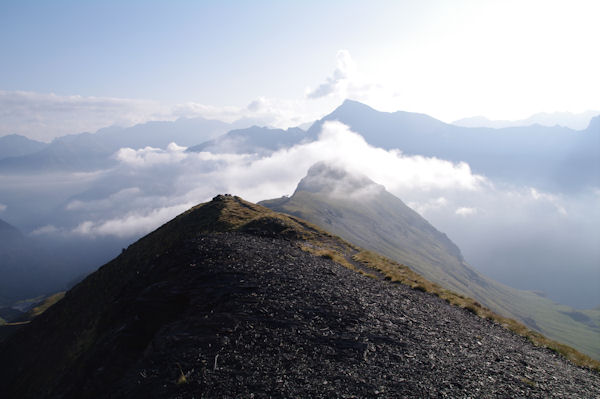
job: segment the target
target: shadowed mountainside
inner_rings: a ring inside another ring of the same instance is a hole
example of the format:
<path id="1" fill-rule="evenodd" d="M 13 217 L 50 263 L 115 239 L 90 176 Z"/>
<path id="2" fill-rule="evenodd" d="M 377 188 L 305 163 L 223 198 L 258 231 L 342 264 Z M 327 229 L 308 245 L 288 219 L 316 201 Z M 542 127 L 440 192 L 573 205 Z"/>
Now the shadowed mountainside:
<path id="1" fill-rule="evenodd" d="M 549 299 L 528 291 L 518 290 L 504 285 L 482 275 L 465 262 L 459 249 L 446 235 L 440 232 L 400 200 L 366 177 L 357 176 L 330 165 L 319 163 L 312 167 L 305 178 L 300 182 L 293 196 L 260 202 L 265 206 L 277 211 L 294 215 L 317 225 L 361 247 L 375 251 L 409 267 L 426 278 L 444 287 L 472 297 L 500 314 L 519 320 L 529 327 L 557 340 L 572 346 L 600 360 L 600 324 L 597 318 L 567 306 L 557 304 Z"/>
<path id="2" fill-rule="evenodd" d="M 333 397 L 514 396 L 545 397 L 558 394 L 569 396 L 595 396 L 600 394 L 600 380 L 596 372 L 575 366 L 551 350 L 533 346 L 529 341 L 501 327 L 497 322 L 474 315 L 475 310 L 447 304 L 458 297 L 428 294 L 414 284 L 425 284 L 423 279 L 403 267 L 363 251 L 295 217 L 286 216 L 230 196 L 218 196 L 212 201 L 193 208 L 140 240 L 67 293 L 64 298 L 0 345 L 0 394 L 4 398 L 85 398 L 204 397 Z M 404 284 L 393 284 L 379 278 L 383 263 L 405 274 Z"/>
<path id="3" fill-rule="evenodd" d="M 92 242 L 80 240 L 70 237 L 52 240 L 41 240 L 34 236 L 23 235 L 17 228 L 5 222 L 0 219 L 0 308 L 14 306 L 15 302 L 43 296 L 67 289 L 86 275 L 97 268 L 98 263 L 104 262 L 118 253 L 120 246 L 112 240 L 96 240 Z"/>
<path id="4" fill-rule="evenodd" d="M 61 281 L 62 276 L 57 276 L 57 271 L 51 269 L 59 267 L 55 262 L 45 262 L 45 254 L 41 253 L 40 248 L 33 243 L 30 239 L 22 234 L 18 229 L 0 219 L 0 307 L 5 306 L 19 298 L 25 298 L 39 295 L 45 292 L 46 286 L 55 289 L 64 285 Z"/>

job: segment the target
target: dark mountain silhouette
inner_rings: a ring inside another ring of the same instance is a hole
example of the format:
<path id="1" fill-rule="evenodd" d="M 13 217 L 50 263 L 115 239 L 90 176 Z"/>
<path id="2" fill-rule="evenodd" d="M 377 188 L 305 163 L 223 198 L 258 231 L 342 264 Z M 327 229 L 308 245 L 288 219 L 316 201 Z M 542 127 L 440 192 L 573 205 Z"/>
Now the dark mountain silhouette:
<path id="1" fill-rule="evenodd" d="M 15 281 L 12 277 L 16 275 L 23 276 L 22 270 L 26 269 L 34 257 L 28 250 L 26 237 L 15 227 L 0 219 L 0 307 L 8 302 L 10 298 L 14 298 L 14 293 L 21 288 L 21 286 L 15 287 Z"/>
<path id="2" fill-rule="evenodd" d="M 239 129 L 233 130 L 224 135 L 217 138 L 189 148 L 188 151 L 195 152 L 206 151 L 216 153 L 256 153 L 261 155 L 265 155 L 284 148 L 288 148 L 301 142 L 307 139 L 306 132 L 299 128 L 291 128 L 286 130 L 280 129 L 273 129 L 265 127 L 254 126 L 244 129 Z"/>
<path id="3" fill-rule="evenodd" d="M 537 347 L 494 322 L 474 315 L 483 308 L 464 309 L 447 303 L 462 298 L 446 293 L 427 294 L 421 285 L 392 284 L 381 279 L 382 264 L 408 274 L 411 283 L 428 284 L 404 268 L 351 245 L 295 217 L 286 216 L 230 196 L 221 196 L 188 211 L 140 240 L 67 293 L 64 298 L 0 345 L 0 395 L 4 398 L 70 398 L 285 397 L 461 397 L 470 396 L 547 397 L 553 395 L 591 397 L 600 395 L 600 380 L 596 372 L 573 365 L 553 351 Z"/>
<path id="4" fill-rule="evenodd" d="M 479 273 L 466 263 L 458 247 L 444 234 L 440 232 L 400 200 L 366 177 L 351 174 L 340 168 L 324 163 L 319 163 L 311 167 L 307 175 L 299 184 L 293 196 L 259 203 L 274 210 L 294 215 L 317 225 L 357 245 L 380 253 L 409 267 L 426 278 L 444 287 L 474 298 L 498 313 L 519 320 L 531 328 L 541 332 L 551 338 L 568 344 L 600 360 L 600 320 L 577 319 L 570 316 L 575 310 L 567 306 L 559 305 L 530 291 L 517 290 L 499 283 Z"/>
<path id="5" fill-rule="evenodd" d="M 548 127 L 537 125 L 499 129 L 485 128 L 467 128 L 444 123 L 426 115 L 399 111 L 391 113 L 377 111 L 359 102 L 346 100 L 340 107 L 311 126 L 307 133 L 310 137 L 317 137 L 325 121 L 337 120 L 347 125 L 354 131 L 360 134 L 372 145 L 387 149 L 399 149 L 407 154 L 432 156 L 456 162 L 466 161 L 475 172 L 504 182 L 532 185 L 547 189 L 577 190 L 590 185 L 600 186 L 600 176 L 594 168 L 600 158 L 600 146 L 589 146 L 590 142 L 596 144 L 600 139 L 600 129 L 594 117 L 585 131 L 576 131 L 558 126 Z"/>
<path id="6" fill-rule="evenodd" d="M 73 285 L 75 281 L 79 281 L 87 274 L 95 269 L 100 261 L 105 261 L 115 255 L 119 251 L 107 251 L 103 248 L 107 246 L 115 247 L 113 240 L 96 240 L 92 242 L 70 237 L 63 239 L 40 240 L 34 237 L 24 235 L 15 227 L 5 222 L 0 219 L 0 308 L 12 306 L 15 302 L 54 293 L 65 289 Z M 107 256 L 107 252 L 112 255 Z"/>
<path id="7" fill-rule="evenodd" d="M 189 119 L 183 118 L 173 122 L 149 122 L 128 128 L 112 127 L 101 129 L 95 133 L 84 133 L 59 137 L 39 151 L 22 156 L 0 159 L 0 171 L 11 172 L 26 172 L 62 170 L 71 171 L 85 171 L 108 167 L 115 164 L 114 153 L 121 148 L 126 147 L 137 149 L 148 146 L 164 148 L 173 141 L 182 146 L 190 146 L 224 134 L 230 129 L 231 125 L 220 121 L 197 118 Z"/>
<path id="8" fill-rule="evenodd" d="M 15 227 L 4 221 L 0 219 L 0 245 L 3 247 L 7 247 L 15 242 L 23 240 L 23 236 L 21 232 Z"/>
<path id="9" fill-rule="evenodd" d="M 0 159 L 11 157 L 17 157 L 37 152 L 44 148 L 48 144 L 38 141 L 29 139 L 23 136 L 15 134 L 0 137 Z"/>

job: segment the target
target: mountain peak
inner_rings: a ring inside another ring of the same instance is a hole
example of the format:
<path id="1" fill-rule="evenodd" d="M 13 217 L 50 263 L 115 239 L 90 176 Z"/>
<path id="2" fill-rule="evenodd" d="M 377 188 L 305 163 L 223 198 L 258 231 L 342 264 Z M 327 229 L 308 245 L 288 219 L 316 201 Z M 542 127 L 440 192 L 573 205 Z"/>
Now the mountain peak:
<path id="1" fill-rule="evenodd" d="M 346 197 L 350 196 L 355 197 L 367 194 L 377 194 L 385 191 L 384 187 L 375 183 L 367 177 L 359 173 L 353 173 L 341 166 L 331 163 L 322 161 L 317 163 L 310 167 L 306 175 L 300 182 L 297 187 L 296 191 L 305 191 L 313 193 L 323 193 L 333 197 Z"/>
<path id="2" fill-rule="evenodd" d="M 176 243 L 187 237 L 199 234 L 206 234 L 224 232 L 246 232 L 254 235 L 298 239 L 314 239 L 328 234 L 314 226 L 310 225 L 291 216 L 279 214 L 263 206 L 248 202 L 237 196 L 226 194 L 219 194 L 210 201 L 196 206 L 185 212 L 149 235 L 154 236 L 160 243 Z"/>
<path id="3" fill-rule="evenodd" d="M 363 103 L 356 100 L 349 99 L 345 99 L 341 105 L 337 108 L 360 108 L 364 109 L 375 110 L 374 109 L 366 104 Z"/>
<path id="4" fill-rule="evenodd" d="M 381 113 L 368 105 L 358 101 L 349 99 L 347 99 L 329 114 L 325 119 L 339 118 L 343 119 L 350 118 L 357 115 L 365 116 L 366 115 L 373 115 Z"/>
<path id="5" fill-rule="evenodd" d="M 600 115 L 599 115 L 592 118 L 591 119 L 587 128 L 587 130 L 592 131 L 600 131 Z"/>

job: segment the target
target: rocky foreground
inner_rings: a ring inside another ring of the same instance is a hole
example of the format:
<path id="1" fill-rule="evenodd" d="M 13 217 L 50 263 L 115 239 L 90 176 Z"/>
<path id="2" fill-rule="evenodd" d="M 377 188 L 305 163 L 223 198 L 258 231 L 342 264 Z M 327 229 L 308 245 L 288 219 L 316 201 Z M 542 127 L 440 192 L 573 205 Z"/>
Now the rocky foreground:
<path id="1" fill-rule="evenodd" d="M 359 274 L 329 259 L 301 250 L 296 239 L 288 239 L 260 230 L 195 234 L 173 250 L 140 258 L 139 270 L 129 268 L 116 295 L 100 283 L 112 274 L 106 272 L 87 285 L 111 300 L 104 302 L 98 322 L 57 326 L 55 319 L 76 309 L 95 308 L 93 301 L 83 302 L 85 283 L 34 322 L 0 348 L 0 397 L 95 398 L 274 398 L 307 397 L 316 398 L 411 397 L 600 398 L 600 377 L 596 372 L 578 367 L 548 349 L 539 348 L 498 325 L 458 307 L 451 306 L 434 295 Z M 63 342 L 73 338 L 83 350 L 72 349 L 66 361 L 59 352 Z M 44 328 L 65 331 L 44 341 Z M 19 349 L 27 344 L 31 350 L 21 359 Z M 51 354 L 62 360 L 53 364 Z"/>
<path id="2" fill-rule="evenodd" d="M 117 397 L 320 397 L 324 398 L 339 397 L 540 397 L 590 398 L 600 396 L 600 379 L 597 374 L 574 366 L 550 351 L 535 347 L 526 340 L 463 309 L 450 306 L 438 298 L 402 285 L 394 285 L 362 276 L 333 262 L 298 250 L 291 242 L 236 233 L 200 237 L 190 245 L 188 270 L 180 270 L 179 283 L 168 291 L 193 293 L 188 311 L 157 334 L 143 356 L 120 382 Z M 183 373 L 186 382 L 177 384 Z"/>

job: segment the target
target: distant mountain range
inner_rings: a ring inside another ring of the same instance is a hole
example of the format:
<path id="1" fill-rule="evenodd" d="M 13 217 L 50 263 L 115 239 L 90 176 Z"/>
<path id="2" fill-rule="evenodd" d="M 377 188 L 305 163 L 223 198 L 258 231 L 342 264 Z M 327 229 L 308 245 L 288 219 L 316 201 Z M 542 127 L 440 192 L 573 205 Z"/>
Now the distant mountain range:
<path id="1" fill-rule="evenodd" d="M 351 244 L 299 218 L 274 212 L 236 197 L 219 195 L 210 202 L 194 207 L 143 238 L 69 291 L 61 300 L 0 343 L 0 396 L 4 398 L 91 398 L 262 397 L 523 397 L 598 397 L 600 388 L 597 372 L 569 363 L 558 351 L 588 367 L 600 369 L 599 363 L 490 312 L 469 298 L 444 291 L 404 267 Z M 430 227 L 421 223 L 434 242 L 451 245 Z M 397 273 L 409 280 L 385 281 L 386 272 Z M 502 323 L 524 335 L 518 336 Z"/>
<path id="2" fill-rule="evenodd" d="M 205 151 L 215 153 L 236 153 L 240 154 L 244 153 L 249 154 L 255 153 L 261 155 L 266 155 L 278 150 L 291 147 L 307 139 L 306 132 L 300 128 L 280 129 L 273 129 L 265 127 L 252 126 L 251 128 L 233 130 L 222 136 L 195 146 L 188 148 L 189 152 L 198 152 Z"/>
<path id="3" fill-rule="evenodd" d="M 261 202 L 263 206 L 299 217 L 315 224 L 361 247 L 375 251 L 409 267 L 426 278 L 444 287 L 474 298 L 498 313 L 517 319 L 533 329 L 600 359 L 600 311 L 577 311 L 567 306 L 559 305 L 532 292 L 517 290 L 501 284 L 480 274 L 466 263 L 458 247 L 444 234 L 440 232 L 400 200 L 364 176 L 353 175 L 335 166 L 321 163 L 311 168 L 292 196 Z"/>
<path id="4" fill-rule="evenodd" d="M 47 144 L 42 142 L 36 141 L 20 135 L 14 134 L 0 137 L 0 160 L 9 157 L 19 157 L 37 152 L 43 149 Z"/>
<path id="5" fill-rule="evenodd" d="M 148 146 L 163 148 L 171 142 L 188 147 L 190 151 L 206 151 L 218 153 L 255 153 L 263 155 L 304 142 L 317 140 L 325 121 L 338 120 L 363 136 L 369 144 L 386 149 L 398 149 L 407 154 L 429 156 L 457 162 L 466 161 L 474 172 L 502 181 L 517 184 L 526 184 L 549 190 L 578 190 L 589 185 L 600 186 L 600 115 L 592 118 L 587 129 L 580 131 L 558 126 L 551 127 L 536 125 L 498 129 L 486 128 L 468 128 L 444 123 L 426 115 L 399 111 L 392 113 L 380 112 L 356 101 L 346 100 L 342 105 L 310 127 L 306 132 L 298 128 L 283 130 L 255 126 L 243 129 L 233 129 L 233 125 L 201 118 L 180 120 L 173 122 L 152 122 L 127 128 L 105 128 L 96 133 L 67 136 L 56 139 L 36 152 L 31 152 L 31 146 L 21 149 L 21 155 L 0 159 L 0 173 L 58 170 L 87 171 L 108 167 L 115 164 L 114 154 L 119 148 L 128 147 L 136 149 Z"/>
<path id="6" fill-rule="evenodd" d="M 557 112 L 551 113 L 541 113 L 535 114 L 526 119 L 510 121 L 508 120 L 493 120 L 480 116 L 465 118 L 452 122 L 453 125 L 465 127 L 480 127 L 501 128 L 527 126 L 535 125 L 536 124 L 549 127 L 556 126 L 566 127 L 575 130 L 583 130 L 587 128 L 592 118 L 600 115 L 600 111 L 594 111 L 590 110 L 582 113 Z"/>
<path id="7" fill-rule="evenodd" d="M 264 154 L 302 142 L 316 141 L 325 121 L 336 120 L 348 125 L 352 130 L 362 135 L 369 144 L 386 149 L 399 149 L 406 154 L 430 156 L 457 162 L 466 161 L 474 172 L 509 183 L 531 185 L 550 190 L 577 190 L 590 185 L 600 185 L 600 116 L 593 117 L 582 132 L 563 127 L 535 125 L 509 127 L 501 129 L 484 128 L 470 128 L 447 124 L 423 114 L 398 111 L 393 113 L 379 112 L 359 102 L 348 100 L 331 113 L 315 123 L 304 133 L 299 129 L 281 130 L 255 127 L 237 130 L 219 138 L 191 147 L 191 151 L 231 152 L 235 153 L 248 152 Z"/>
<path id="8" fill-rule="evenodd" d="M 346 100 L 340 107 L 314 124 L 307 132 L 309 136 L 317 135 L 325 121 L 338 120 L 363 136 L 369 144 L 386 149 L 398 149 L 407 154 L 430 156 L 457 162 L 463 161 L 468 163 L 473 171 L 497 180 L 517 184 L 526 184 L 552 190 L 577 190 L 590 185 L 600 186 L 600 116 L 593 118 L 586 130 L 579 132 L 560 127 L 531 126 L 500 129 L 482 128 L 466 128 L 447 124 L 426 115 L 399 111 L 392 113 L 380 112 L 358 102 Z"/>
<path id="9" fill-rule="evenodd" d="M 222 135 L 231 129 L 232 125 L 219 121 L 200 118 L 187 119 L 183 118 L 173 122 L 150 122 L 127 128 L 115 127 L 104 128 L 95 133 L 84 133 L 60 137 L 43 146 L 36 152 L 28 152 L 20 156 L 0 158 L 0 172 L 16 172 L 23 173 L 57 171 L 89 171 L 109 167 L 117 163 L 113 156 L 120 148 L 126 147 L 136 149 L 147 147 L 164 148 L 173 141 L 182 146 L 191 146 Z"/>

